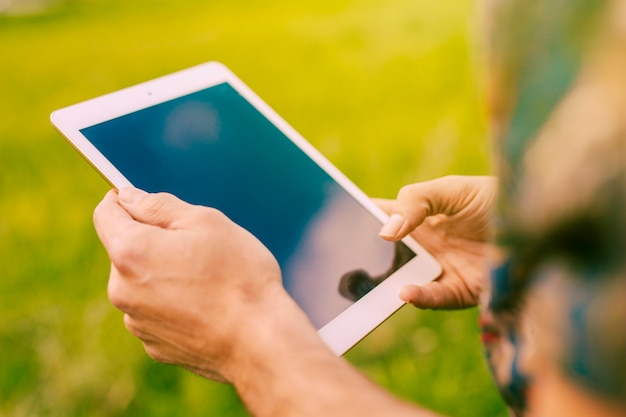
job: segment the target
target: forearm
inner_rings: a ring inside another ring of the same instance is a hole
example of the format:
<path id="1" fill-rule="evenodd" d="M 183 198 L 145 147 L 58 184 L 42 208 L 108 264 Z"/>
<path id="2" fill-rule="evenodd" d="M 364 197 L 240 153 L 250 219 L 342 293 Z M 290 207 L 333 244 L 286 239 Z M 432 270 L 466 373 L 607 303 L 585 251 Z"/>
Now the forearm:
<path id="1" fill-rule="evenodd" d="M 238 346 L 245 346 L 237 351 L 236 369 L 232 370 L 232 379 L 241 398 L 252 414 L 258 417 L 315 416 L 345 416 L 349 415 L 370 416 L 392 415 L 396 416 L 435 417 L 433 413 L 422 411 L 393 397 L 367 379 L 342 358 L 336 357 L 321 341 L 309 321 L 288 297 L 273 297 L 272 309 L 268 312 L 271 325 L 252 327 L 251 334 L 246 335 L 247 339 Z"/>

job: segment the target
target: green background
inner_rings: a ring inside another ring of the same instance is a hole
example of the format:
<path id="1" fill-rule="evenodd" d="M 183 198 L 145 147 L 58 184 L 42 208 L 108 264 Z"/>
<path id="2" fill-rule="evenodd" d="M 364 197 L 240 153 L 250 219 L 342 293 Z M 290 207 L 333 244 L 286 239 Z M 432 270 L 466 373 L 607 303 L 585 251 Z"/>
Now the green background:
<path id="1" fill-rule="evenodd" d="M 125 331 L 120 313 L 106 299 L 108 260 L 95 235 L 91 221 L 93 209 L 109 187 L 51 127 L 48 120 L 52 110 L 202 62 L 216 59 L 226 64 L 323 153 L 371 196 L 393 197 L 402 185 L 448 174 L 481 174 L 489 172 L 490 152 L 481 97 L 475 10 L 463 0 L 364 0 L 242 1 L 106 0 L 41 2 L 4 0 L 0 5 L 0 416 L 238 416 L 247 414 L 231 387 L 207 381 L 178 368 L 155 363 L 144 352 L 140 343 Z M 453 312 L 420 311 L 406 306 L 348 354 L 347 359 L 390 392 L 452 416 L 506 416 L 481 354 L 475 309 Z"/>

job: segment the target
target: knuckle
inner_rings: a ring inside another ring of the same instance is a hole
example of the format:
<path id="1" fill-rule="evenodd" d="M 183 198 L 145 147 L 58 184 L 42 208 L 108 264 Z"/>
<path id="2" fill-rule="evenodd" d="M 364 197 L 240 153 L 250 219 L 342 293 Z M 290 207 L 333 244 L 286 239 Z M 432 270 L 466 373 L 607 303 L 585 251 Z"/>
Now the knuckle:
<path id="1" fill-rule="evenodd" d="M 479 282 L 468 285 L 469 290 L 466 295 L 466 300 L 465 304 L 469 306 L 473 306 L 479 304 L 482 291 L 482 286 Z"/>
<path id="2" fill-rule="evenodd" d="M 438 308 L 442 306 L 442 300 L 441 293 L 437 291 L 431 291 L 427 302 L 428 306 L 428 308 L 434 309 Z"/>
<path id="3" fill-rule="evenodd" d="M 122 236 L 118 235 L 111 238 L 107 250 L 111 261 L 120 272 L 127 273 L 130 271 L 135 270 L 142 259 L 142 253 L 138 246 L 135 242 L 141 241 L 134 233 L 129 231 L 126 235 Z"/>
<path id="4" fill-rule="evenodd" d="M 398 205 L 402 207 L 409 212 L 414 212 L 416 204 L 422 209 L 426 209 L 430 208 L 429 200 L 426 186 L 422 183 L 417 183 L 404 186 L 399 190 L 397 199 L 398 201 Z M 421 207 L 426 206 L 428 207 Z"/>
<path id="5" fill-rule="evenodd" d="M 97 225 L 97 224 L 101 223 L 100 222 L 102 207 L 102 202 L 100 202 L 95 208 L 93 212 L 92 219 L 93 223 Z"/>
<path id="6" fill-rule="evenodd" d="M 126 328 L 130 333 L 139 338 L 141 338 L 141 333 L 142 333 L 136 323 L 129 314 L 125 314 L 124 317 L 124 324 Z"/>
<path id="7" fill-rule="evenodd" d="M 127 296 L 128 292 L 124 290 L 121 280 L 115 278 L 111 278 L 108 283 L 107 290 L 107 294 L 110 301 L 115 307 L 124 312 L 132 311 L 132 304 Z"/>
<path id="8" fill-rule="evenodd" d="M 414 228 L 424 220 L 424 218 L 434 214 L 432 202 L 429 197 L 427 185 L 420 183 L 408 185 L 401 188 L 398 194 L 396 208 L 400 212 L 404 215 L 412 228 Z"/>
<path id="9" fill-rule="evenodd" d="M 465 177 L 464 176 L 456 175 L 447 175 L 440 178 L 440 181 L 446 183 L 457 183 L 464 180 Z"/>
<path id="10" fill-rule="evenodd" d="M 143 209 L 146 213 L 148 215 L 152 217 L 158 217 L 160 213 L 168 203 L 170 195 L 166 193 L 161 192 L 161 193 L 152 194 L 142 200 L 143 205 Z"/>
<path id="11" fill-rule="evenodd" d="M 134 327 L 132 318 L 128 313 L 124 314 L 123 319 L 124 324 L 127 329 L 128 330 L 132 332 L 131 328 Z"/>
<path id="12" fill-rule="evenodd" d="M 224 213 L 217 209 L 209 207 L 200 207 L 198 211 L 198 215 L 202 220 L 205 223 L 212 225 L 216 225 L 225 222 L 227 218 Z"/>
<path id="13" fill-rule="evenodd" d="M 167 364 L 172 362 L 168 358 L 161 350 L 158 346 L 152 343 L 144 342 L 144 348 L 148 356 L 154 360 L 161 363 Z"/>
<path id="14" fill-rule="evenodd" d="M 415 195 L 416 187 L 418 187 L 418 184 L 409 184 L 411 185 L 406 185 L 400 188 L 397 198 L 400 201 L 404 201 L 410 199 Z"/>
<path id="15" fill-rule="evenodd" d="M 98 203 L 93 212 L 92 218 L 94 223 L 98 224 L 103 214 L 102 212 L 106 210 L 105 208 L 105 204 L 109 195 L 108 193 L 102 200 Z"/>
<path id="16" fill-rule="evenodd" d="M 452 293 L 452 306 L 456 308 L 463 308 L 467 307 L 467 302 L 466 293 L 462 288 L 454 287 Z"/>
<path id="17" fill-rule="evenodd" d="M 459 186 L 466 185 L 468 177 L 459 175 L 447 175 L 434 180 L 438 187 L 448 189 L 452 189 Z"/>

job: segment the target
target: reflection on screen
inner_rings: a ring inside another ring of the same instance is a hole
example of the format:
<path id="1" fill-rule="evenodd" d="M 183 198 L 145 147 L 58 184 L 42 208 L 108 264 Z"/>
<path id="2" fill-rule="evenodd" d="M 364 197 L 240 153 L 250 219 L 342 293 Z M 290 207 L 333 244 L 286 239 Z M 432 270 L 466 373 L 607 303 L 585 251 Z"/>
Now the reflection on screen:
<path id="1" fill-rule="evenodd" d="M 413 252 L 402 243 L 385 242 L 377 236 L 380 223 L 288 138 L 228 84 L 224 83 L 198 92 L 84 129 L 80 132 L 135 186 L 151 192 L 169 192 L 188 202 L 217 208 L 259 238 L 274 254 L 282 268 L 284 286 L 319 329 L 414 256 Z"/>

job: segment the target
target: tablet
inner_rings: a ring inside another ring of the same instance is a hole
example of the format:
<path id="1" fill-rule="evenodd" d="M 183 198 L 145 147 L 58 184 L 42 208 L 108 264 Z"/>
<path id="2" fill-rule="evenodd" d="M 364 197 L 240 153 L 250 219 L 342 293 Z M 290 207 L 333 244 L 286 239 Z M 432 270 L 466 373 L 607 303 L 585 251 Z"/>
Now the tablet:
<path id="1" fill-rule="evenodd" d="M 397 243 L 384 241 L 377 234 L 386 216 L 371 200 L 228 69 L 220 63 L 209 62 L 53 112 L 51 116 L 52 124 L 89 163 L 116 189 L 131 185 L 152 192 L 169 192 L 187 202 L 216 208 L 253 234 L 269 248 L 280 264 L 285 288 L 308 316 L 323 339 L 336 354 L 340 356 L 403 305 L 397 294 L 406 283 L 423 284 L 437 278 L 442 268 L 418 243 L 409 238 Z"/>

